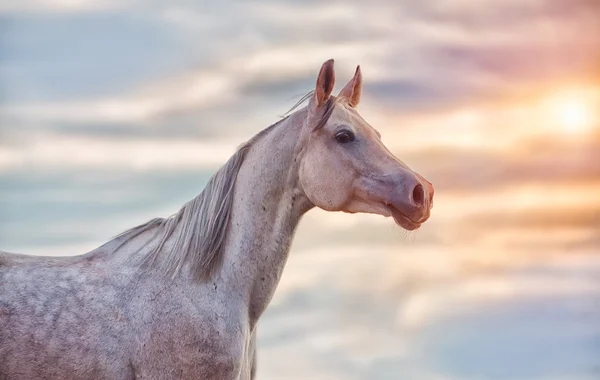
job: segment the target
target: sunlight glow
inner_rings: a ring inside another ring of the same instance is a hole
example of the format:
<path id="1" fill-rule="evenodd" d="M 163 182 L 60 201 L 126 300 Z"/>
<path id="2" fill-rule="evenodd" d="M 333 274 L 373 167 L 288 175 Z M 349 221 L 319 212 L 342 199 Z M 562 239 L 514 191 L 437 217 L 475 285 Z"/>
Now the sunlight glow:
<path id="1" fill-rule="evenodd" d="M 595 122 L 595 116 L 593 113 L 593 108 L 590 103 L 590 99 L 582 94 L 575 92 L 565 93 L 556 97 L 552 100 L 550 105 L 555 123 L 556 128 L 563 133 L 575 135 L 580 135 L 589 132 L 593 127 Z"/>
<path id="2" fill-rule="evenodd" d="M 559 111 L 561 120 L 565 130 L 572 133 L 576 133 L 588 130 L 592 124 L 591 112 L 582 104 L 575 101 L 567 102 L 561 106 Z"/>

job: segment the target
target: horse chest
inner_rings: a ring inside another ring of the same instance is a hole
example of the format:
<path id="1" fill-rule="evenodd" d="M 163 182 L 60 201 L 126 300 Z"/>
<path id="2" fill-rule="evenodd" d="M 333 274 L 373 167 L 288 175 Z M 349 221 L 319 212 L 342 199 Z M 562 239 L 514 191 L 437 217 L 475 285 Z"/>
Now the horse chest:
<path id="1" fill-rule="evenodd" d="M 212 304 L 191 307 L 171 295 L 170 300 L 160 304 L 150 315 L 149 319 L 141 321 L 144 327 L 140 335 L 140 344 L 136 362 L 138 378 L 164 378 L 195 379 L 199 376 L 203 379 L 239 379 L 246 359 L 249 337 L 247 325 L 242 313 L 230 308 L 224 309 Z"/>
<path id="2" fill-rule="evenodd" d="M 202 331 L 184 329 L 179 333 L 173 333 L 162 335 L 155 332 L 143 346 L 138 357 L 139 368 L 137 378 L 163 378 L 196 379 L 200 377 L 207 380 L 215 379 L 238 380 L 245 358 L 245 352 L 246 340 L 243 334 L 224 333 L 209 329 Z"/>

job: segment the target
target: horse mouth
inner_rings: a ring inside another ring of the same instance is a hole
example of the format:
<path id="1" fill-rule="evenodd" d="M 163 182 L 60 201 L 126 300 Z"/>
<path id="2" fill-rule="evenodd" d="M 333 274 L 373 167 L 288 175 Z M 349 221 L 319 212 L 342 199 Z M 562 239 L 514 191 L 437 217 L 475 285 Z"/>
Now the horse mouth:
<path id="1" fill-rule="evenodd" d="M 406 230 L 411 231 L 418 229 L 422 225 L 423 221 L 419 222 L 414 221 L 405 215 L 391 204 L 386 204 L 386 206 L 390 212 L 396 224 Z"/>

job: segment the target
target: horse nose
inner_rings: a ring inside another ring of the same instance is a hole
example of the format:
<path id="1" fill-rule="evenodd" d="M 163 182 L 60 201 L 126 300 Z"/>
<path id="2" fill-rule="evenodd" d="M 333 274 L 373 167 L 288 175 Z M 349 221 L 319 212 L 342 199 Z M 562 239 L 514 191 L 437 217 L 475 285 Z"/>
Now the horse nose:
<path id="1" fill-rule="evenodd" d="M 433 185 L 416 173 L 405 171 L 396 178 L 396 191 L 394 191 L 393 199 L 390 203 L 412 221 L 420 223 L 428 219 L 433 197 Z"/>

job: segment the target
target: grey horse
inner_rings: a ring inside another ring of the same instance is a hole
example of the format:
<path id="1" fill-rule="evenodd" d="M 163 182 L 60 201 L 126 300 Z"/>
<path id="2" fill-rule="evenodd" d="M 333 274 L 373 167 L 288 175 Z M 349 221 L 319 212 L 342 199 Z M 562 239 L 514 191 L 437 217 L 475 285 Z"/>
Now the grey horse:
<path id="1" fill-rule="evenodd" d="M 202 192 L 170 217 L 155 219 L 126 231 L 88 253 L 67 257 L 44 257 L 0 252 L 0 380 L 63 379 L 174 379 L 241 380 L 256 378 L 256 323 L 271 301 L 286 262 L 295 230 L 303 214 L 315 207 L 330 211 L 377 214 L 393 218 L 398 225 L 408 230 L 418 229 L 430 216 L 434 191 L 432 184 L 410 169 L 387 149 L 378 132 L 357 113 L 362 84 L 360 66 L 345 87 L 336 96 L 332 95 L 335 79 L 333 60 L 327 60 L 321 67 L 314 90 L 306 96 L 307 104 L 292 111 L 287 117 L 263 130 L 241 146 L 211 178 Z"/>

